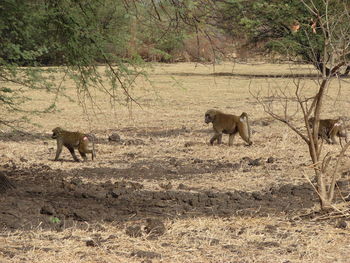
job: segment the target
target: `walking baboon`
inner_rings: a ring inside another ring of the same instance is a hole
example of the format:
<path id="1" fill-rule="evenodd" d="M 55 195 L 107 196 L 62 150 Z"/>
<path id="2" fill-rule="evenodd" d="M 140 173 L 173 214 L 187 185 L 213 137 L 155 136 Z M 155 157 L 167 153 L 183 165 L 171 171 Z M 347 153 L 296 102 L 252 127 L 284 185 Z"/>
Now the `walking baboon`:
<path id="1" fill-rule="evenodd" d="M 52 138 L 57 140 L 57 148 L 56 155 L 54 160 L 57 161 L 61 153 L 62 149 L 64 145 L 70 152 L 73 158 L 76 162 L 80 162 L 76 155 L 74 149 L 77 148 L 84 161 L 87 161 L 87 158 L 86 153 L 91 153 L 92 155 L 92 160 L 94 160 L 95 155 L 94 142 L 95 141 L 91 140 L 92 144 L 92 149 L 93 150 L 89 149 L 90 140 L 88 135 L 83 133 L 77 132 L 72 132 L 64 130 L 59 127 L 57 127 L 51 131 L 53 132 L 52 137 Z"/>
<path id="2" fill-rule="evenodd" d="M 222 134 L 229 134 L 229 145 L 232 146 L 234 137 L 238 131 L 241 138 L 249 145 L 253 144 L 251 140 L 250 141 L 251 134 L 249 122 L 247 113 L 243 112 L 240 116 L 230 114 L 226 114 L 218 110 L 210 109 L 205 114 L 205 123 L 209 123 L 212 122 L 214 132 L 215 132 L 214 136 L 210 139 L 210 143 L 212 146 L 216 139 L 219 145 L 222 141 Z"/>
<path id="3" fill-rule="evenodd" d="M 348 142 L 346 129 L 344 128 L 344 124 L 342 120 L 340 119 L 319 119 L 319 124 L 318 137 L 326 140 L 327 143 L 332 144 L 337 144 L 335 136 L 339 136 L 339 142 L 341 137 L 345 138 L 345 141 Z M 311 128 L 314 122 L 314 117 L 310 117 L 308 121 Z"/>

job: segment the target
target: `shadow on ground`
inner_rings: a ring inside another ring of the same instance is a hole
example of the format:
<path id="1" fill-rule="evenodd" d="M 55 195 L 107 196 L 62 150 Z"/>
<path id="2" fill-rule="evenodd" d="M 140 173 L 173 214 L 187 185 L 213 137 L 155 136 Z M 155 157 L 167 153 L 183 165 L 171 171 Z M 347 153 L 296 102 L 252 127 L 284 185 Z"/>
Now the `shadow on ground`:
<path id="1" fill-rule="evenodd" d="M 13 131 L 9 132 L 0 132 L 0 141 L 8 142 L 10 141 L 17 142 L 26 141 L 45 140 L 51 139 L 51 135 L 50 134 L 36 133 L 29 133 L 21 131 Z"/>
<path id="2" fill-rule="evenodd" d="M 207 74 L 203 73 L 194 73 L 192 72 L 188 73 L 184 72 L 181 72 L 177 73 L 170 73 L 162 74 L 164 73 L 154 74 L 157 75 L 165 75 L 180 76 L 184 77 L 188 76 L 191 77 L 200 76 L 198 77 L 205 76 L 226 77 L 234 77 L 255 78 L 304 78 L 309 78 L 307 79 L 314 78 L 319 78 L 322 76 L 319 74 L 312 74 L 314 73 L 306 74 L 246 74 L 226 72 L 216 72 Z M 341 77 L 347 78 L 347 76 L 343 76 Z"/>
<path id="3" fill-rule="evenodd" d="M 71 173 L 98 180 L 102 178 L 122 180 L 170 180 L 190 178 L 201 174 L 224 171 L 233 171 L 243 167 L 241 166 L 247 167 L 246 171 L 252 170 L 252 165 L 247 164 L 245 161 L 240 161 L 236 163 L 211 159 L 203 160 L 198 158 L 184 159 L 179 159 L 174 157 L 170 157 L 166 159 L 152 159 L 133 162 L 129 163 L 129 167 L 123 168 L 100 167 L 96 168 L 89 168 L 75 169 L 69 173 Z M 135 154 L 128 152 L 127 157 L 131 159 L 135 158 Z M 116 160 L 116 163 L 125 163 L 125 161 Z M 63 173 L 68 175 L 68 171 Z"/>
<path id="4" fill-rule="evenodd" d="M 44 165 L 38 165 L 27 170 L 15 170 L 7 171 L 6 175 L 16 187 L 0 195 L 1 206 L 0 211 L 0 228 L 9 230 L 26 229 L 40 226 L 44 228 L 61 229 L 72 226 L 84 226 L 88 223 L 109 222 L 122 222 L 152 217 L 162 218 L 178 218 L 212 216 L 241 216 L 262 217 L 283 214 L 292 215 L 304 208 L 310 208 L 318 201 L 310 184 L 294 185 L 289 184 L 276 188 L 272 188 L 262 192 L 250 192 L 238 191 L 226 192 L 213 189 L 204 190 L 192 189 L 183 184 L 175 185 L 160 185 L 159 190 L 151 191 L 144 189 L 143 184 L 123 178 L 114 175 L 116 183 L 109 181 L 99 184 L 85 183 L 82 179 L 91 176 L 96 176 L 96 170 L 90 169 L 74 170 L 70 172 L 59 170 L 53 170 L 49 167 Z M 100 170 L 99 175 L 108 174 L 108 170 Z"/>

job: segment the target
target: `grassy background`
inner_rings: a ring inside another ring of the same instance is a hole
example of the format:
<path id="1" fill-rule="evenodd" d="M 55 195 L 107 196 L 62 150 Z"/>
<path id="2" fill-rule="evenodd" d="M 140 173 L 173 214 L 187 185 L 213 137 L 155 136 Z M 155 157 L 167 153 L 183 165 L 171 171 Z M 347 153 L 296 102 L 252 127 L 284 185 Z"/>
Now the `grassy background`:
<path id="1" fill-rule="evenodd" d="M 67 80 L 64 85 L 73 101 L 59 97 L 59 112 L 36 116 L 32 119 L 39 127 L 28 127 L 27 132 L 41 135 L 42 139 L 16 141 L 9 139 L 0 141 L 1 164 L 15 163 L 17 167 L 29 167 L 33 164 L 45 164 L 54 169 L 69 170 L 79 168 L 128 168 L 134 163 L 143 161 L 160 162 L 175 158 L 185 164 L 191 164 L 195 159 L 207 161 L 218 160 L 236 164 L 245 157 L 260 158 L 264 164 L 268 157 L 275 157 L 274 166 L 265 164 L 243 172 L 244 167 L 230 172 L 214 171 L 173 178 L 159 177 L 156 181 L 135 173 L 135 181 L 142 183 L 147 190 L 161 190 L 160 184 L 181 184 L 201 190 L 214 189 L 221 191 L 260 191 L 290 183 L 296 185 L 306 182 L 305 176 L 313 177 L 306 145 L 302 140 L 287 127 L 268 116 L 250 93 L 271 97 L 277 89 L 284 89 L 292 96 L 296 79 L 289 77 L 293 74 L 316 74 L 308 65 L 234 64 L 226 63 L 214 66 L 189 63 L 155 65 L 149 73 L 150 82 L 140 78 L 132 94 L 142 104 L 142 109 L 135 105 L 131 108 L 111 107 L 108 99 L 98 93 L 94 94 L 99 110 L 87 116 L 79 104 L 73 83 Z M 86 229 L 70 228 L 60 232 L 44 230 L 35 225 L 31 231 L 2 232 L 0 236 L 0 262 L 143 262 L 140 258 L 129 256 L 133 250 L 146 250 L 162 254 L 161 258 L 150 259 L 154 262 L 348 262 L 350 229 L 336 229 L 337 219 L 330 221 L 296 220 L 298 213 L 292 221 L 289 215 L 271 214 L 266 217 L 203 217 L 188 219 L 171 218 L 165 222 L 167 232 L 156 240 L 150 240 L 146 237 L 132 238 L 124 234 L 127 224 L 102 223 L 97 226 L 87 224 Z M 62 154 L 63 162 L 53 162 L 55 151 L 55 141 L 49 138 L 52 129 L 57 126 L 70 130 L 91 131 L 101 140 L 105 140 L 114 131 L 124 140 L 141 140 L 142 144 L 119 145 L 104 143 L 97 144 L 97 158 L 95 162 L 79 163 L 70 162 L 71 156 L 65 149 Z M 211 126 L 204 124 L 204 112 L 210 108 L 216 108 L 228 113 L 239 115 L 243 110 L 249 114 L 253 132 L 251 147 L 246 147 L 242 139 L 236 136 L 233 147 L 227 147 L 228 137 L 223 137 L 223 145 L 211 147 L 207 144 L 211 135 Z M 340 82 L 334 80 L 327 93 L 322 118 L 348 116 L 350 88 L 347 80 Z M 55 97 L 37 91 L 27 108 L 45 105 Z M 317 78 L 301 81 L 303 94 L 311 94 L 317 86 Z M 111 235 L 118 236 L 96 247 L 87 247 L 84 241 L 97 237 L 108 239 Z M 325 152 L 335 153 L 340 150 L 340 145 L 325 145 Z M 83 181 L 103 182 L 112 178 L 85 178 L 81 175 Z M 293 119 L 297 126 L 303 128 L 299 111 Z M 350 166 L 348 155 L 340 171 L 348 171 Z M 281 105 L 276 105 L 275 110 L 281 112 Z M 6 128 L 1 131 L 6 135 Z"/>

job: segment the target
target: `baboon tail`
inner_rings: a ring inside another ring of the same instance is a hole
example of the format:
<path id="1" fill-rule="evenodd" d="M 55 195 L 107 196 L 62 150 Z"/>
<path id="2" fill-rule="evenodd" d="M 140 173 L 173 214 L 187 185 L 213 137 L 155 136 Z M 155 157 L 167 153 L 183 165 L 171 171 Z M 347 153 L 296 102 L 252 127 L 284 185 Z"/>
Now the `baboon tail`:
<path id="1" fill-rule="evenodd" d="M 248 142 L 250 146 L 252 143 L 251 139 L 250 141 L 251 135 L 251 131 L 248 118 L 248 114 L 246 112 L 242 112 L 242 114 L 240 116 L 240 121 L 242 122 L 246 121 L 248 134 L 249 142 Z"/>
<path id="2" fill-rule="evenodd" d="M 89 133 L 88 136 L 90 143 L 91 141 L 92 147 L 92 160 L 94 160 L 95 156 L 96 158 L 95 145 L 95 135 L 93 133 Z"/>
<path id="3" fill-rule="evenodd" d="M 240 121 L 242 122 L 246 121 L 247 125 L 247 126 L 249 137 L 251 136 L 250 125 L 249 126 L 248 114 L 246 112 L 242 112 L 242 114 L 240 116 Z"/>
<path id="4" fill-rule="evenodd" d="M 248 120 L 248 114 L 246 112 L 242 112 L 242 114 L 240 116 L 240 120 L 243 121 L 246 117 Z"/>

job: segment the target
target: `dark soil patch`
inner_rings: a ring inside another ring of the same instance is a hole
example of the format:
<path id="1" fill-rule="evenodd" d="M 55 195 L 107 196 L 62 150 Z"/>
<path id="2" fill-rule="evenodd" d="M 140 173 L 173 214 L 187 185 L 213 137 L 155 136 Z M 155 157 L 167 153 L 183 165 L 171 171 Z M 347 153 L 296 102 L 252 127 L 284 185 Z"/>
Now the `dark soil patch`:
<path id="1" fill-rule="evenodd" d="M 160 138 L 178 136 L 183 135 L 187 133 L 189 133 L 192 131 L 184 126 L 181 128 L 160 130 L 159 127 L 151 128 L 147 128 L 147 130 L 142 131 L 138 130 L 136 134 L 137 137 L 145 136 L 148 137 L 162 137 Z"/>
<path id="2" fill-rule="evenodd" d="M 225 77 L 249 78 L 247 79 L 256 78 L 254 79 L 262 78 L 293 78 L 291 79 L 300 78 L 314 79 L 320 77 L 320 74 L 316 73 L 317 74 L 308 73 L 310 74 L 296 74 L 298 73 L 292 74 L 246 74 L 238 73 L 226 72 L 222 72 L 208 73 L 210 74 L 204 73 L 183 72 L 175 73 L 168 73 L 167 71 L 166 75 L 180 76 L 185 77 L 199 77 L 206 76 Z M 343 78 L 348 78 L 349 76 L 345 75 L 347 76 L 340 76 Z M 157 74 L 153 74 L 156 75 L 164 75 L 163 73 L 159 73 Z"/>
<path id="3" fill-rule="evenodd" d="M 15 142 L 30 141 L 41 140 L 41 141 L 49 139 L 51 139 L 51 137 L 49 134 L 37 133 L 31 133 L 20 131 L 13 131 L 9 132 L 0 132 L 0 141 L 8 142 L 11 141 Z"/>
<path id="4" fill-rule="evenodd" d="M 198 176 L 198 174 L 223 171 L 231 171 L 239 169 L 243 163 L 241 162 L 233 163 L 225 161 L 211 160 L 204 160 L 196 158 L 192 158 L 188 160 L 179 159 L 172 157 L 167 160 L 161 159 L 157 160 L 153 159 L 131 163 L 129 168 L 112 168 L 108 167 L 90 168 L 76 169 L 69 172 L 65 171 L 61 171 L 62 174 L 66 176 L 77 175 L 84 175 L 84 177 L 97 178 L 111 178 L 132 180 L 147 179 L 157 180 L 172 179 L 179 179 L 188 178 L 194 176 Z"/>
<path id="5" fill-rule="evenodd" d="M 119 129 L 118 131 L 114 130 L 110 130 L 108 131 L 112 134 L 118 133 L 117 134 L 121 133 L 122 134 L 128 134 L 128 136 L 132 136 L 137 138 L 152 137 L 160 137 L 160 138 L 184 135 L 193 131 L 191 129 L 184 126 L 180 127 L 182 128 L 168 129 L 161 129 L 158 127 L 139 127 L 138 129 L 132 128 L 128 128 L 130 127 Z M 122 137 L 121 134 L 120 137 Z"/>
<path id="6" fill-rule="evenodd" d="M 161 258 L 161 254 L 155 252 L 149 251 L 137 250 L 139 251 L 135 251 L 130 254 L 131 258 L 132 257 L 147 258 L 150 259 L 157 258 Z"/>
<path id="7" fill-rule="evenodd" d="M 59 169 L 55 170 L 46 165 L 34 165 L 29 168 L 23 169 L 7 167 L 6 177 L 15 187 L 11 187 L 0 194 L 0 229 L 27 229 L 39 226 L 58 230 L 75 225 L 85 226 L 85 222 L 93 223 L 106 222 L 123 222 L 150 218 L 146 229 L 151 233 L 161 233 L 165 230 L 160 221 L 155 224 L 152 218 L 162 219 L 204 216 L 245 216 L 258 217 L 281 214 L 293 217 L 304 208 L 310 208 L 318 201 L 315 192 L 309 184 L 295 185 L 289 184 L 259 192 L 207 190 L 189 188 L 181 184 L 168 187 L 159 187 L 159 191 L 144 190 L 143 184 L 136 181 L 147 179 L 158 180 L 194 177 L 206 172 L 222 169 L 239 169 L 242 162 L 236 164 L 219 162 L 214 160 L 203 160 L 194 158 L 190 164 L 182 163 L 181 159 L 169 158 L 169 160 L 135 163 L 129 168 L 122 169 L 102 168 L 88 168 L 65 171 Z M 115 179 L 115 183 L 108 181 L 100 184 L 86 183 L 81 178 Z M 349 191 L 349 184 L 339 184 L 345 191 Z M 178 174 L 171 169 L 178 169 Z"/>
<path id="8" fill-rule="evenodd" d="M 213 132 L 212 125 L 208 125 L 207 128 L 198 129 L 194 129 L 189 127 L 183 126 L 181 128 L 167 129 L 161 129 L 158 127 L 140 127 L 137 129 L 125 128 L 121 129 L 116 133 L 127 134 L 129 138 L 130 137 L 141 138 L 164 138 L 169 137 L 186 136 L 190 136 L 194 134 L 212 134 Z M 119 144 L 123 144 L 123 140 L 122 135 L 120 135 L 121 139 Z M 103 141 L 102 143 L 108 143 L 108 140 Z M 116 132 L 113 130 L 111 130 L 111 134 Z M 203 125 L 204 123 L 204 112 L 203 114 Z"/>
<path id="9" fill-rule="evenodd" d="M 15 188 L 14 184 L 12 184 L 10 180 L 4 175 L 0 173 L 0 193 L 3 193 L 10 189 L 11 189 Z"/>
<path id="10" fill-rule="evenodd" d="M 212 190 L 204 191 L 194 191 L 186 188 L 155 191 L 149 191 L 144 189 L 142 184 L 130 180 L 136 180 L 135 175 L 136 167 L 129 170 L 119 171 L 119 176 L 107 169 L 83 169 L 69 172 L 60 170 L 53 170 L 46 166 L 37 165 L 27 170 L 12 170 L 7 172 L 7 177 L 16 185 L 16 189 L 11 189 L 0 195 L 0 229 L 25 229 L 39 226 L 46 228 L 60 229 L 74 225 L 85 225 L 85 222 L 93 223 L 114 221 L 119 222 L 149 218 L 171 218 L 178 217 L 247 215 L 254 216 L 267 216 L 271 214 L 292 214 L 301 209 L 313 206 L 317 199 L 312 188 L 308 184 L 298 185 L 285 185 L 279 188 L 273 188 L 264 192 L 255 192 L 251 193 L 242 191 L 224 192 Z M 120 178 L 119 182 L 113 183 L 109 182 L 98 184 L 85 183 L 80 179 L 95 175 Z M 147 178 L 156 178 L 168 174 L 160 169 L 146 172 Z M 129 181 L 122 178 L 122 173 L 130 173 Z M 138 171 L 138 173 L 145 175 L 145 171 Z M 150 227 L 150 232 L 155 231 Z"/>

